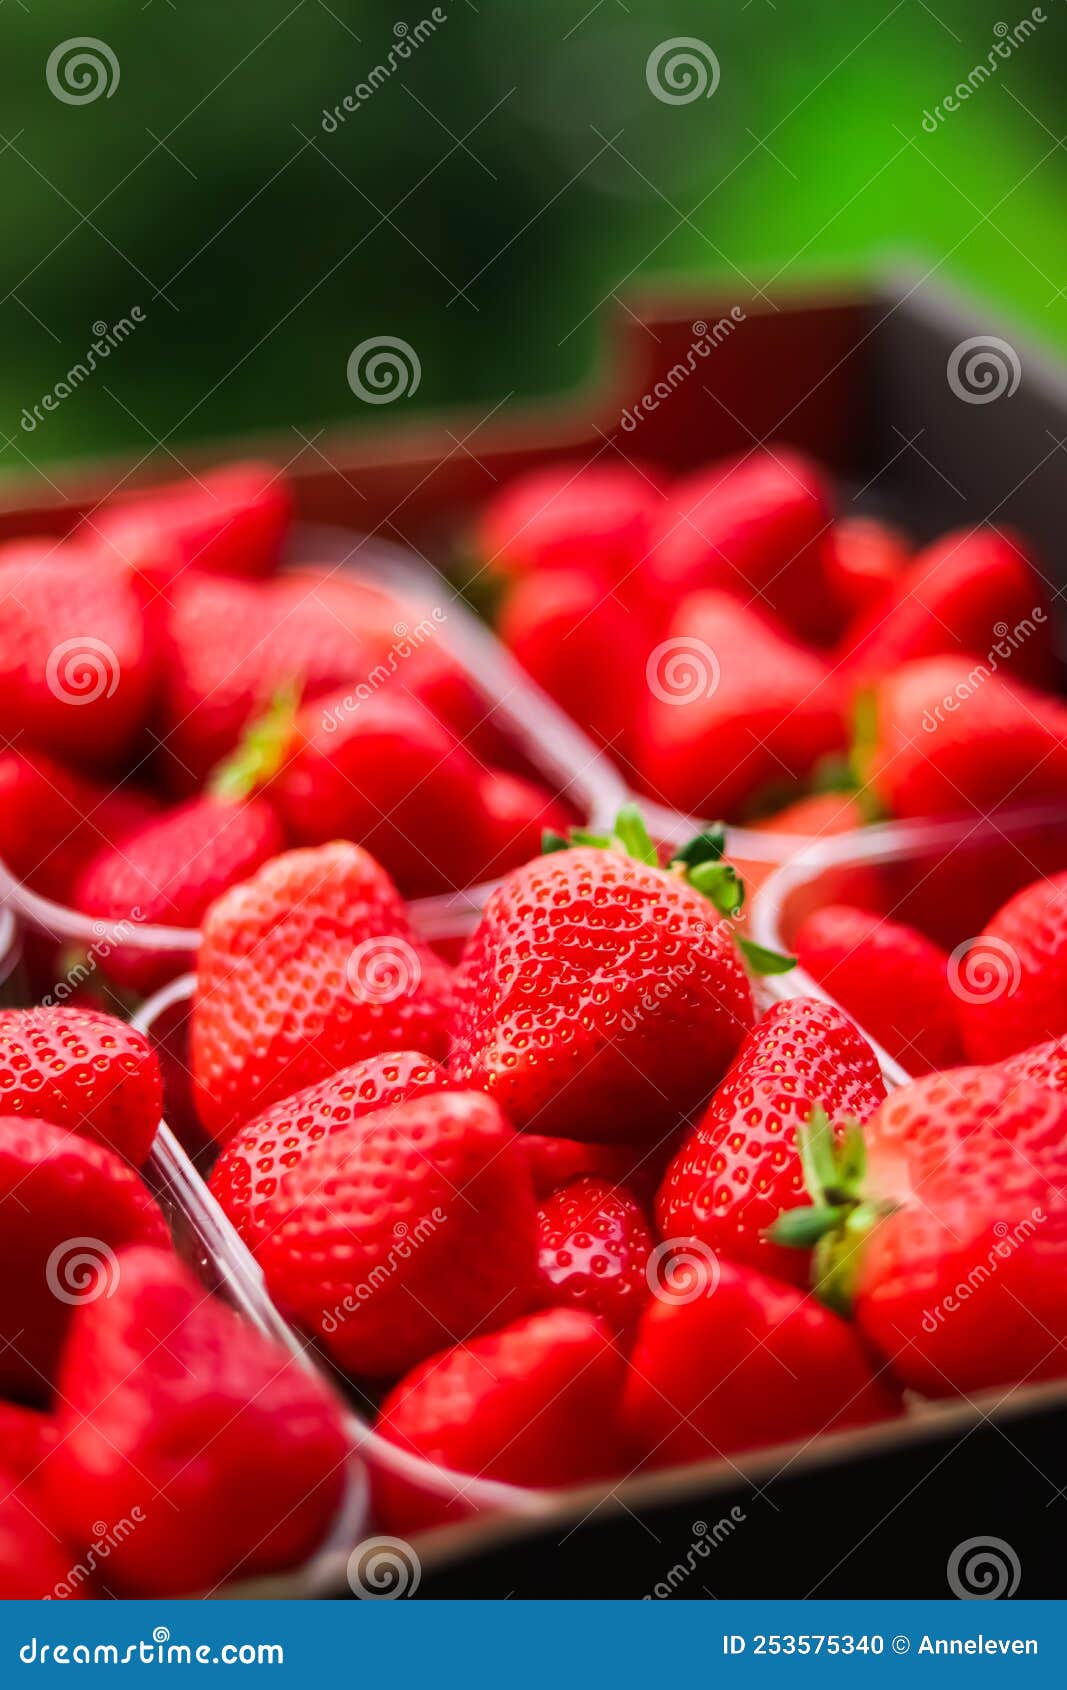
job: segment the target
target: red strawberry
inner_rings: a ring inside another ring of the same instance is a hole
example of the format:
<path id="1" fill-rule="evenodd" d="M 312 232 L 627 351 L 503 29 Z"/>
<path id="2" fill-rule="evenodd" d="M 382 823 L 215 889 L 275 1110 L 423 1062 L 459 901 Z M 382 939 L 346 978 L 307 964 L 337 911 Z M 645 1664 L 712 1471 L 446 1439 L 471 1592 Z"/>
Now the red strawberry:
<path id="1" fill-rule="evenodd" d="M 874 605 L 867 622 L 850 631 L 846 649 L 847 678 L 855 686 L 871 683 L 913 661 L 943 653 L 984 659 L 990 670 L 1019 681 L 1046 686 L 1051 678 L 1051 624 L 1047 608 L 1048 588 L 1020 537 L 990 528 L 951 532 L 920 552 L 900 578 L 889 607 Z"/>
<path id="2" fill-rule="evenodd" d="M 100 920 L 196 930 L 211 902 L 235 882 L 251 874 L 284 846 L 284 835 L 271 807 L 261 799 L 239 804 L 208 795 L 186 801 L 124 836 L 119 846 L 105 846 L 87 862 L 73 889 L 74 906 Z M 114 950 L 107 959 L 107 972 L 116 979 L 147 991 L 189 962 L 187 951 L 169 955 L 130 948 Z"/>
<path id="3" fill-rule="evenodd" d="M 161 1213 L 137 1175 L 110 1150 L 45 1121 L 28 1117 L 0 1116 L 0 1202 L 5 1222 L 0 1233 L 0 1271 L 7 1289 L 0 1318 L 0 1390 L 39 1399 L 47 1395 L 55 1380 L 57 1355 L 73 1306 L 109 1294 L 114 1284 L 116 1250 L 132 1241 L 164 1245 L 168 1237 Z"/>
<path id="4" fill-rule="evenodd" d="M 123 786 L 113 789 L 81 776 L 42 753 L 11 752 L 0 756 L 0 857 L 15 876 L 39 894 L 68 904 L 73 882 L 84 861 L 104 844 L 115 844 L 154 814 L 157 804 L 149 796 Z"/>
<path id="5" fill-rule="evenodd" d="M 239 1129 L 224 1148 L 209 1180 L 212 1192 L 242 1237 L 251 1245 L 289 1212 L 280 1191 L 310 1148 L 344 1127 L 407 1099 L 448 1088 L 447 1076 L 429 1059 L 412 1051 L 388 1052 L 349 1066 L 275 1105 Z"/>
<path id="6" fill-rule="evenodd" d="M 57 1533 L 43 1517 L 40 1501 L 35 1493 L 31 1498 L 19 1484 L 17 1475 L 6 1463 L 0 1471 L 0 1600 L 75 1599 L 92 1594 L 84 1582 L 84 1574 L 78 1578 L 79 1557 L 64 1545 Z"/>
<path id="7" fill-rule="evenodd" d="M 272 465 L 241 461 L 204 474 L 125 496 L 93 512 L 78 537 L 100 537 L 120 556 L 133 557 L 172 552 L 176 569 L 192 566 L 204 572 L 243 576 L 269 575 L 275 571 L 292 516 L 292 498 L 283 476 Z"/>
<path id="8" fill-rule="evenodd" d="M 475 837 L 470 842 L 469 880 L 495 878 L 540 854 L 544 830 L 561 831 L 567 827 L 569 819 L 564 807 L 543 788 L 522 776 L 499 769 L 491 769 L 479 775 L 475 792 Z"/>
<path id="9" fill-rule="evenodd" d="M 883 613 L 907 570 L 911 553 L 906 539 L 899 531 L 880 521 L 864 517 L 839 519 L 835 524 L 829 539 L 826 562 L 827 577 L 835 600 L 848 619 L 873 618 L 879 611 Z"/>
<path id="10" fill-rule="evenodd" d="M 956 1017 L 959 1005 L 950 985 L 950 958 L 918 929 L 844 904 L 829 904 L 811 913 L 798 929 L 793 945 L 801 968 L 833 997 L 861 1027 L 908 1070 L 916 1074 L 952 1065 L 964 1059 Z"/>
<path id="11" fill-rule="evenodd" d="M 750 987 L 728 924 L 683 873 L 657 868 L 655 850 L 636 811 L 620 814 L 615 841 L 561 849 L 514 872 L 490 896 L 457 973 L 453 1071 L 458 1079 L 491 1092 L 515 1126 L 554 1136 L 596 1140 L 658 1142 L 715 1087 L 753 1018 Z M 728 872 L 719 860 L 691 866 L 694 877 Z"/>
<path id="12" fill-rule="evenodd" d="M 847 1171 L 816 1140 L 809 1151 L 814 1209 L 783 1216 L 776 1231 L 816 1246 L 813 1269 L 820 1297 L 853 1313 L 861 1332 L 889 1360 L 900 1383 L 935 1397 L 1057 1377 L 1067 1371 L 1067 1199 L 1067 1099 L 993 1068 L 960 1068 L 911 1082 L 891 1095 L 867 1125 L 866 1169 L 852 1141 Z"/>
<path id="13" fill-rule="evenodd" d="M 534 1182 L 535 1193 L 539 1200 L 548 1198 L 561 1187 L 584 1175 L 598 1176 L 612 1186 L 625 1182 L 643 1200 L 650 1177 L 654 1193 L 661 1171 L 659 1146 L 646 1152 L 631 1143 L 597 1144 L 524 1132 L 521 1139 Z"/>
<path id="14" fill-rule="evenodd" d="M 960 957 L 956 974 L 960 1025 L 967 1054 L 975 1062 L 994 1062 L 1067 1032 L 1067 876 L 1067 872 L 1034 881 L 1010 898 Z"/>
<path id="15" fill-rule="evenodd" d="M 830 493 L 822 473 L 811 460 L 792 450 L 776 448 L 774 452 L 753 452 L 741 458 L 721 461 L 676 483 L 661 511 L 643 574 L 667 608 L 695 590 L 714 589 L 729 592 L 758 610 L 771 612 L 803 639 L 830 639 L 836 631 L 836 617 L 827 576 Z"/>
<path id="16" fill-rule="evenodd" d="M 616 585 L 634 574 L 646 554 L 662 495 L 653 478 L 628 464 L 599 460 L 587 465 L 567 462 L 536 470 L 515 478 L 483 509 L 478 528 L 477 549 L 487 569 L 499 577 L 520 577 L 540 570 L 582 564 Z"/>
<path id="17" fill-rule="evenodd" d="M 836 684 L 822 658 L 794 641 L 776 624 L 722 592 L 701 592 L 684 599 L 678 606 L 665 639 L 649 656 L 646 674 L 649 690 L 641 743 L 641 782 L 651 793 L 691 815 L 732 814 L 770 785 L 805 776 L 821 757 L 844 746 L 845 731 Z"/>
<path id="18" fill-rule="evenodd" d="M 536 1211 L 530 1177 L 518 1141 L 493 1102 L 475 1092 L 444 1091 L 399 1103 L 311 1147 L 287 1177 L 277 1200 L 259 1204 L 264 1231 L 256 1250 L 272 1294 L 346 1372 L 371 1377 L 393 1377 L 450 1341 L 462 1342 L 525 1311 L 537 1300 Z"/>
<path id="19" fill-rule="evenodd" d="M 622 1425 L 635 1458 L 653 1466 L 707 1461 L 739 1451 L 797 1441 L 886 1418 L 899 1412 L 899 1401 L 891 1386 L 883 1382 L 849 1324 L 799 1290 L 737 1262 L 724 1259 L 684 1289 L 667 1287 L 647 1304 L 638 1328 L 622 1408 Z"/>
<path id="20" fill-rule="evenodd" d="M 132 1519 L 137 1528 L 115 1539 L 104 1567 L 108 1587 L 128 1596 L 171 1596 L 210 1592 L 225 1579 L 261 1575 L 294 1566 L 317 1549 L 341 1503 L 348 1455 L 342 1408 L 324 1383 L 206 1293 L 175 1257 L 142 1247 L 120 1253 L 115 1293 L 76 1311 L 62 1358 L 59 1397 L 59 1444 L 46 1469 L 47 1493 L 55 1515 L 75 1543 L 90 1540 L 97 1520 Z"/>
<path id="21" fill-rule="evenodd" d="M 92 1010 L 42 1007 L 33 1009 L 0 1011 L 0 1109 L 4 1116 L 33 1117 L 67 1129 L 95 1143 L 104 1144 L 135 1167 L 143 1163 L 153 1142 L 162 1112 L 161 1083 L 157 1059 L 143 1034 L 115 1018 Z"/>
<path id="22" fill-rule="evenodd" d="M 1067 788 L 1067 708 L 1056 698 L 1013 684 L 981 663 L 965 657 L 943 656 L 908 663 L 883 679 L 876 692 L 878 741 L 871 760 L 870 779 L 877 797 L 891 814 L 905 818 L 975 809 L 985 814 L 1000 806 L 1062 795 Z"/>
<path id="23" fill-rule="evenodd" d="M 1023 1050 L 1004 1061 L 1002 1066 L 1005 1071 L 1018 1079 L 1022 1079 L 1058 1092 L 1067 1093 L 1067 1039 L 1057 1038 Z"/>
<path id="24" fill-rule="evenodd" d="M 507 595 L 498 620 L 498 634 L 533 679 L 593 738 L 628 760 L 634 754 L 638 690 L 649 643 L 629 611 L 613 593 L 611 585 L 590 566 L 540 570 L 523 575 Z"/>
<path id="25" fill-rule="evenodd" d="M 634 1325 L 649 1294 L 647 1271 L 655 1240 L 636 1198 L 624 1187 L 587 1175 L 558 1190 L 543 1202 L 538 1212 L 540 1272 L 550 1287 L 548 1299 L 563 1306 L 575 1306 L 603 1318 L 611 1328 L 625 1333 Z"/>
<path id="26" fill-rule="evenodd" d="M 377 1431 L 405 1452 L 462 1475 L 529 1486 L 558 1488 L 616 1476 L 624 1466 L 615 1427 L 626 1365 L 607 1328 L 599 1319 L 575 1309 L 556 1309 L 530 1316 L 487 1336 L 448 1349 L 417 1367 L 384 1399 Z M 383 1524 L 391 1531 L 409 1532 L 463 1517 L 472 1510 L 461 1485 L 451 1498 L 383 1470 L 376 1474 L 376 1500 Z"/>
<path id="27" fill-rule="evenodd" d="M 204 920 L 191 1028 L 190 1059 L 198 1111 L 206 1130 L 219 1140 L 275 1102 L 359 1060 L 395 1049 L 422 1049 L 433 1059 L 447 1051 L 446 1012 L 451 977 L 442 962 L 413 935 L 403 903 L 387 876 L 363 849 L 345 842 L 282 854 L 212 904 Z"/>
<path id="28" fill-rule="evenodd" d="M 777 1003 L 748 1036 L 702 1120 L 679 1150 L 662 1183 L 656 1205 L 658 1226 L 663 1239 L 694 1239 L 729 1258 L 803 1284 L 807 1266 L 794 1250 L 773 1244 L 765 1234 L 780 1212 L 803 1198 L 803 1174 L 796 1141 L 797 1130 L 818 1107 L 836 1124 L 848 1118 L 866 1119 L 886 1094 L 874 1052 L 842 1011 L 818 1000 L 801 998 Z"/>
<path id="29" fill-rule="evenodd" d="M 131 749 L 147 718 L 152 677 L 141 603 L 125 569 L 101 561 L 90 568 L 80 548 L 27 542 L 0 549 L 0 718 L 9 741 L 20 735 L 51 754 L 94 766 L 116 765 Z"/>

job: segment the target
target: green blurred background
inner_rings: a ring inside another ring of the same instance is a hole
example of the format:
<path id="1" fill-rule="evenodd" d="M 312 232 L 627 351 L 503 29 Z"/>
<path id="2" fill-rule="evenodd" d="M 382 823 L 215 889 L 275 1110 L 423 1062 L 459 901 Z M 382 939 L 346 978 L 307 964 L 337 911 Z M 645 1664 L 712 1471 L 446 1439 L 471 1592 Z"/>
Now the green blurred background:
<path id="1" fill-rule="evenodd" d="M 902 255 L 984 297 L 1049 343 L 1067 340 L 1067 153 L 1062 146 L 1067 5 L 1045 0 L 1043 24 L 932 134 L 922 120 L 1023 15 L 1018 0 L 764 0 L 658 4 L 653 0 L 445 0 L 435 29 L 333 133 L 321 120 L 434 9 L 307 0 L 94 0 L 94 6 L 10 2 L 2 7 L 0 186 L 3 198 L 0 468 L 42 486 L 52 460 L 121 449 L 140 453 L 259 427 L 292 430 L 293 450 L 328 420 L 387 430 L 423 407 L 457 401 L 488 409 L 505 397 L 577 386 L 595 358 L 597 313 L 611 296 L 663 275 L 704 278 L 725 301 L 747 302 L 758 285 L 775 302 L 814 276 L 854 276 Z M 361 403 L 346 383 L 348 354 L 364 337 L 397 335 L 415 348 L 423 372 L 417 394 L 384 408 Z M 715 96 L 671 106 L 650 94 L 645 65 L 657 43 L 685 35 L 709 44 L 722 70 Z M 45 65 L 57 44 L 88 32 L 108 44 L 120 68 L 111 96 L 69 105 L 49 92 Z M 136 305 L 146 319 L 106 362 L 31 433 L 18 420 L 90 346 L 94 322 L 114 323 Z"/>

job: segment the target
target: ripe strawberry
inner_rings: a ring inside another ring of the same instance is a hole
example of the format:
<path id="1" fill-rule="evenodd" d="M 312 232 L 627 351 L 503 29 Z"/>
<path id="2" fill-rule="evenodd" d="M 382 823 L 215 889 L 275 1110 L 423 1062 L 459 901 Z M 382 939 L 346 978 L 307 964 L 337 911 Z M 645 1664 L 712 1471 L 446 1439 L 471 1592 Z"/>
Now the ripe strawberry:
<path id="1" fill-rule="evenodd" d="M 109 1149 L 73 1134 L 67 1128 L 27 1116 L 0 1116 L 0 1199 L 5 1223 L 0 1231 L 0 1271 L 7 1289 L 0 1318 L 0 1390 L 40 1400 L 54 1385 L 57 1356 L 73 1305 L 107 1294 L 114 1283 L 115 1251 L 129 1242 L 166 1243 L 167 1234 L 162 1215 L 138 1176 Z"/>
<path id="2" fill-rule="evenodd" d="M 58 1409 L 59 1445 L 47 1465 L 47 1494 L 55 1516 L 75 1543 L 89 1540 L 96 1520 L 132 1519 L 137 1528 L 114 1542 L 105 1565 L 108 1585 L 126 1596 L 171 1596 L 210 1592 L 223 1580 L 278 1571 L 300 1562 L 320 1544 L 341 1502 L 348 1448 L 343 1411 L 327 1385 L 203 1290 L 174 1256 L 139 1247 L 120 1252 L 115 1293 L 76 1311 L 62 1358 Z"/>
<path id="3" fill-rule="evenodd" d="M 256 1252 L 273 1297 L 346 1372 L 361 1376 L 393 1378 L 451 1340 L 460 1342 L 520 1314 L 537 1302 L 536 1211 L 530 1177 L 517 1138 L 492 1101 L 474 1092 L 444 1091 L 399 1103 L 329 1137 L 307 1151 L 287 1177 L 277 1199 L 258 1205 L 263 1228 Z"/>
<path id="4" fill-rule="evenodd" d="M 121 557 L 174 554 L 170 575 L 189 566 L 208 573 L 241 576 L 265 576 L 275 572 L 292 517 L 292 496 L 282 475 L 270 464 L 240 461 L 193 478 L 126 495 L 93 512 L 78 535 L 86 539 L 99 538 Z M 166 586 L 166 577 L 157 584 Z"/>
<path id="5" fill-rule="evenodd" d="M 854 1018 L 860 1027 L 913 1074 L 946 1068 L 964 1060 L 956 1016 L 959 1005 L 950 987 L 950 957 L 917 929 L 848 905 L 829 904 L 812 912 L 797 930 L 794 946 L 801 968 Z"/>
<path id="6" fill-rule="evenodd" d="M 976 809 L 985 815 L 1000 806 L 1062 795 L 1067 783 L 1067 709 L 1058 699 L 1009 682 L 968 657 L 943 656 L 909 663 L 882 679 L 876 694 L 877 738 L 869 773 L 876 795 L 890 814 L 901 818 Z"/>
<path id="7" fill-rule="evenodd" d="M 452 1072 L 460 1081 L 491 1092 L 514 1125 L 552 1136 L 609 1141 L 658 1142 L 715 1087 L 753 1018 L 751 992 L 730 927 L 685 874 L 700 883 L 730 873 L 721 861 L 721 839 L 710 847 L 707 862 L 689 858 L 674 872 L 656 867 L 656 852 L 636 811 L 620 813 L 614 840 L 559 849 L 514 872 L 491 895 L 457 971 Z"/>
<path id="8" fill-rule="evenodd" d="M 9 752 L 0 756 L 0 857 L 15 877 L 41 895 L 68 904 L 73 882 L 86 858 L 105 844 L 116 844 L 155 813 L 157 803 L 147 795 L 122 785 L 113 789 L 76 773 L 42 753 Z"/>
<path id="9" fill-rule="evenodd" d="M 140 1166 L 148 1154 L 162 1114 L 161 1083 L 158 1062 L 144 1035 L 114 1017 L 83 1008 L 44 1008 L 0 1010 L 0 1109 L 4 1116 L 31 1117 L 49 1122 L 96 1143 L 105 1145 L 134 1167 Z"/>
<path id="10" fill-rule="evenodd" d="M 682 1290 L 667 1287 L 646 1305 L 637 1330 L 622 1408 L 622 1426 L 634 1457 L 650 1467 L 708 1461 L 734 1452 L 801 1440 L 890 1417 L 900 1411 L 894 1388 L 882 1380 L 850 1325 L 808 1295 L 735 1260 L 704 1265 L 704 1276 Z"/>
<path id="11" fill-rule="evenodd" d="M 992 1063 L 1067 1033 L 1067 872 L 1036 880 L 1014 895 L 994 916 L 961 959 L 959 1017 L 964 1046 L 971 1061 Z"/>
<path id="12" fill-rule="evenodd" d="M 598 1177 L 612 1186 L 625 1183 L 647 1208 L 663 1174 L 664 1147 L 654 1145 L 647 1150 L 629 1143 L 597 1144 L 524 1132 L 520 1139 L 533 1177 L 535 1193 L 539 1200 L 548 1198 L 562 1187 L 585 1175 Z M 668 1146 L 673 1143 L 673 1134 L 667 1141 Z"/>
<path id="13" fill-rule="evenodd" d="M 905 535 L 883 522 L 864 517 L 838 519 L 828 539 L 826 570 L 830 591 L 843 614 L 851 623 L 861 617 L 872 620 L 878 612 L 884 613 L 908 567 L 911 554 Z"/>
<path id="14" fill-rule="evenodd" d="M 451 979 L 442 962 L 413 935 L 404 905 L 388 877 L 361 847 L 340 843 L 284 853 L 218 899 L 205 915 L 191 1025 L 190 1058 L 197 1108 L 205 1129 L 219 1141 L 270 1105 L 352 1063 L 393 1049 L 417 1049 L 436 1059 L 447 1050 L 446 1011 Z"/>
<path id="15" fill-rule="evenodd" d="M 209 795 L 188 800 L 124 836 L 119 846 L 106 845 L 88 860 L 73 888 L 74 906 L 100 920 L 196 930 L 210 904 L 227 888 L 249 875 L 284 847 L 283 831 L 271 807 L 262 799 L 240 804 Z M 164 953 L 119 947 L 107 956 L 109 976 L 146 992 L 189 963 L 188 952 Z"/>
<path id="16" fill-rule="evenodd" d="M 650 692 L 645 706 L 640 758 L 642 784 L 653 794 L 691 815 L 734 814 L 769 785 L 805 776 L 822 756 L 844 747 L 845 730 L 836 683 L 821 657 L 797 643 L 778 625 L 723 592 L 700 592 L 683 599 L 674 614 L 665 641 L 650 655 L 646 673 Z"/>
<path id="17" fill-rule="evenodd" d="M 617 1476 L 624 1462 L 615 1430 L 626 1363 L 603 1322 L 577 1309 L 555 1309 L 531 1315 L 491 1334 L 451 1348 L 422 1363 L 386 1396 L 376 1430 L 405 1452 L 462 1475 L 528 1486 L 558 1488 Z M 411 1482 L 383 1467 L 375 1475 L 375 1502 L 386 1530 L 408 1532 L 461 1518 L 472 1510 L 461 1483 L 451 1496 Z"/>
<path id="18" fill-rule="evenodd" d="M 913 661 L 945 653 L 960 658 L 980 658 L 1004 677 L 1038 686 L 1048 685 L 1052 675 L 1051 623 L 1047 609 L 1048 588 L 1020 537 L 991 528 L 951 532 L 920 552 L 899 579 L 889 607 L 874 605 L 866 622 L 850 630 L 844 651 L 848 681 L 854 686 L 867 685 Z"/>
<path id="19" fill-rule="evenodd" d="M 753 608 L 772 613 L 801 638 L 818 641 L 834 637 L 836 617 L 827 576 L 830 522 L 830 491 L 818 466 L 798 452 L 778 448 L 719 462 L 676 483 L 661 509 L 643 573 L 650 587 L 668 609 L 684 595 L 709 589 L 729 592 Z"/>
<path id="20" fill-rule="evenodd" d="M 574 1306 L 601 1317 L 614 1330 L 625 1333 L 633 1327 L 649 1294 L 647 1268 L 654 1245 L 653 1235 L 635 1196 L 624 1187 L 603 1179 L 586 1176 L 567 1184 L 543 1202 L 538 1212 L 540 1271 L 549 1288 L 548 1300 L 563 1306 Z"/>
<path id="21" fill-rule="evenodd" d="M 698 1126 L 683 1143 L 666 1174 L 655 1204 L 659 1230 L 663 1239 L 693 1239 L 716 1252 L 776 1276 L 804 1284 L 807 1266 L 795 1251 L 772 1243 L 765 1234 L 780 1212 L 800 1200 L 805 1183 L 795 1135 L 817 1107 L 836 1124 L 848 1118 L 866 1119 L 885 1096 L 884 1083 L 871 1047 L 840 1009 L 817 1000 L 803 998 L 776 1003 L 747 1037 Z"/>
<path id="22" fill-rule="evenodd" d="M 1026 1080 L 1056 1092 L 1067 1093 L 1067 1039 L 1057 1038 L 1023 1050 L 1005 1060 L 1001 1065 L 1006 1072 L 1018 1079 Z"/>
<path id="23" fill-rule="evenodd" d="M 1067 1371 L 1067 1307 L 1063 1294 L 1067 1257 L 1067 1099 L 995 1068 L 969 1067 L 916 1079 L 892 1094 L 866 1126 L 866 1166 L 855 1134 L 848 1140 L 848 1167 L 829 1153 L 825 1137 L 816 1129 L 807 1156 L 814 1207 L 782 1216 L 775 1234 L 815 1245 L 812 1277 L 821 1298 L 853 1315 L 862 1334 L 887 1359 L 900 1383 L 934 1397 L 1056 1377 Z"/>
<path id="24" fill-rule="evenodd" d="M 114 766 L 131 750 L 148 714 L 152 676 L 141 605 L 127 572 L 118 565 L 87 568 L 81 549 L 37 541 L 0 548 L 0 716 L 9 742 L 22 734 L 35 747 L 89 766 Z"/>
<path id="25" fill-rule="evenodd" d="M 289 1212 L 282 1191 L 292 1172 L 311 1148 L 330 1135 L 401 1101 L 448 1088 L 448 1078 L 430 1059 L 408 1050 L 378 1055 L 348 1067 L 282 1101 L 241 1127 L 224 1147 L 210 1179 L 210 1189 L 234 1226 L 250 1246 Z"/>
<path id="26" fill-rule="evenodd" d="M 596 571 L 607 583 L 618 584 L 634 574 L 645 555 L 663 495 L 652 477 L 626 464 L 601 460 L 585 465 L 569 461 L 517 476 L 482 510 L 475 548 L 494 577 L 516 578 L 542 570 L 581 564 Z"/>
<path id="27" fill-rule="evenodd" d="M 510 590 L 498 618 L 498 634 L 525 670 L 590 736 L 627 761 L 635 753 L 637 686 L 650 642 L 606 580 L 591 567 L 539 569 L 521 576 Z"/>
<path id="28" fill-rule="evenodd" d="M 477 780 L 475 794 L 474 836 L 471 841 L 466 884 L 483 879 L 495 878 L 539 855 L 545 830 L 560 832 L 568 826 L 569 818 L 562 804 L 544 788 L 522 776 L 494 768 L 481 773 Z"/>
<path id="29" fill-rule="evenodd" d="M 61 1540 L 49 1522 L 43 1519 L 40 1499 L 34 1494 L 31 1499 L 19 1483 L 18 1476 L 6 1462 L 0 1472 L 0 1601 L 18 1600 L 75 1599 L 91 1595 L 83 1580 L 70 1577 L 79 1559 Z"/>

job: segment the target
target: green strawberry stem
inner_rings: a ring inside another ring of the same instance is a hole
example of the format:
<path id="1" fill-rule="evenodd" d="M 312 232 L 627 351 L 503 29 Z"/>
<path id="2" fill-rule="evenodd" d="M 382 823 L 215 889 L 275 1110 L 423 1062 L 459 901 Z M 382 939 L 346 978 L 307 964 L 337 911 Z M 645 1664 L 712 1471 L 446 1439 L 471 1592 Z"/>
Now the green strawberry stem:
<path id="1" fill-rule="evenodd" d="M 300 698 L 296 682 L 287 682 L 275 693 L 263 714 L 251 720 L 234 750 L 218 764 L 208 779 L 207 790 L 214 795 L 239 801 L 247 798 L 264 786 L 279 772 L 289 755 Z"/>
<path id="2" fill-rule="evenodd" d="M 744 906 L 745 884 L 733 865 L 724 860 L 727 833 L 721 823 L 705 829 L 672 855 L 667 869 L 683 878 L 725 917 L 736 918 Z M 547 828 L 542 835 L 542 853 L 546 855 L 579 846 L 616 851 L 651 867 L 659 866 L 659 854 L 637 805 L 630 803 L 619 809 L 612 834 L 594 834 L 575 828 L 567 836 Z M 795 966 L 796 958 L 775 953 L 740 936 L 734 936 L 751 973 L 759 975 L 783 973 Z"/>

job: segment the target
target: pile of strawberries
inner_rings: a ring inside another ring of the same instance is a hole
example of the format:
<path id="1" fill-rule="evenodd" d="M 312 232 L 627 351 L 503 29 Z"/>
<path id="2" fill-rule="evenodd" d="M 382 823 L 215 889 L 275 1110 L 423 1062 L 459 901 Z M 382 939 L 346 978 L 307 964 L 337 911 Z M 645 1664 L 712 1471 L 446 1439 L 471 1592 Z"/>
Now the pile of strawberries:
<path id="1" fill-rule="evenodd" d="M 0 546 L 0 860 L 32 890 L 99 921 L 195 930 L 212 898 L 285 847 L 351 836 L 369 845 L 408 895 L 434 894 L 473 884 L 530 856 L 544 825 L 566 824 L 568 816 L 522 764 L 448 647 L 447 609 L 412 606 L 348 572 L 307 565 L 278 573 L 291 520 L 291 495 L 277 472 L 266 466 L 243 464 L 96 508 L 67 540 L 20 540 Z M 118 983 L 144 992 L 167 975 L 132 943 L 109 956 L 109 973 Z M 454 825 L 435 827 L 443 811 Z"/>

